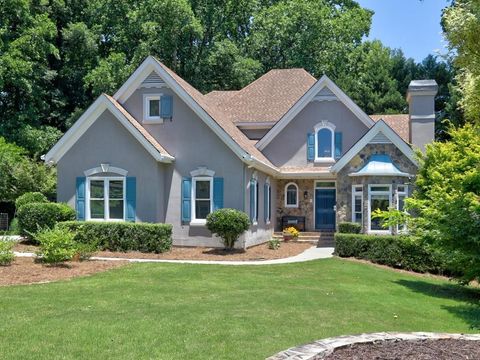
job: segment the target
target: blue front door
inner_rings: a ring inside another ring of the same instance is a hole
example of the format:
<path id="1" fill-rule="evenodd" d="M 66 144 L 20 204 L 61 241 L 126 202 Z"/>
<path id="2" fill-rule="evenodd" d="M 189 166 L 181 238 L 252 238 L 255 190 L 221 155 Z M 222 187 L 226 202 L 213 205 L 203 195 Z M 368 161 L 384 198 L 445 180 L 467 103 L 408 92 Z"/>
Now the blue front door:
<path id="1" fill-rule="evenodd" d="M 336 189 L 315 189 L 315 228 L 319 230 L 335 229 L 335 212 L 334 207 L 336 203 Z"/>

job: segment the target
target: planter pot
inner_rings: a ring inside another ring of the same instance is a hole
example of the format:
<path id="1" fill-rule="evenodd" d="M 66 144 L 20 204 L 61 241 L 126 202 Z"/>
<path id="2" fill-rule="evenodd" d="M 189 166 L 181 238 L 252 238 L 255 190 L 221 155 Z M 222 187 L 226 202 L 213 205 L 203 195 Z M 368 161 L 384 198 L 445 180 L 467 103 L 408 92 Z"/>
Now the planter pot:
<path id="1" fill-rule="evenodd" d="M 287 242 L 293 239 L 293 235 L 289 234 L 285 234 L 284 232 L 283 236 L 283 240 L 286 242 Z"/>

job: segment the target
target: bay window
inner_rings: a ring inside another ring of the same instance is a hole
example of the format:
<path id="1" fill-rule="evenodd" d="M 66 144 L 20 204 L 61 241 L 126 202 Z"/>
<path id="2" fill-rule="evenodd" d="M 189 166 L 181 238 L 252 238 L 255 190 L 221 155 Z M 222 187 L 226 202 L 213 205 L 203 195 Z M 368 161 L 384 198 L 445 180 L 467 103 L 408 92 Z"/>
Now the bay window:
<path id="1" fill-rule="evenodd" d="M 374 233 L 390 233 L 390 229 L 385 229 L 382 225 L 382 220 L 377 218 L 372 219 L 372 214 L 375 210 L 379 209 L 382 211 L 388 211 L 392 204 L 391 185 L 376 185 L 370 184 L 368 188 L 369 204 L 369 214 L 368 231 Z"/>

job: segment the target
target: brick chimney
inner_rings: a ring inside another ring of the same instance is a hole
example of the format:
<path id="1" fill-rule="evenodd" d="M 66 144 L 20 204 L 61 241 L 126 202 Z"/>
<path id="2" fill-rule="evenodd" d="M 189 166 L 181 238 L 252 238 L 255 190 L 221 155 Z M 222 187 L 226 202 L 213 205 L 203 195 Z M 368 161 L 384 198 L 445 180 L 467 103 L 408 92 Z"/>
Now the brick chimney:
<path id="1" fill-rule="evenodd" d="M 433 141 L 435 136 L 435 97 L 438 91 L 438 86 L 435 80 L 414 80 L 410 82 L 407 93 L 407 100 L 409 104 L 409 138 L 410 142 L 413 146 L 425 151 L 425 145 Z"/>

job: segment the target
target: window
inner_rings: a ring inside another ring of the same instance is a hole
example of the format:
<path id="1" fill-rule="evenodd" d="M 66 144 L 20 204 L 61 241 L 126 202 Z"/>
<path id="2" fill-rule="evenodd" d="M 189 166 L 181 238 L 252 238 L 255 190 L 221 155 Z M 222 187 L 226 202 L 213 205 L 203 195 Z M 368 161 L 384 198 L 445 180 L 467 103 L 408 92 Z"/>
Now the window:
<path id="1" fill-rule="evenodd" d="M 88 177 L 87 198 L 87 220 L 103 220 L 107 221 L 124 220 L 125 216 L 125 183 L 124 178 L 120 177 Z"/>
<path id="2" fill-rule="evenodd" d="M 368 228 L 369 232 L 384 233 L 389 233 L 391 230 L 383 228 L 381 219 L 372 219 L 371 215 L 377 208 L 383 211 L 387 211 L 391 206 L 392 199 L 391 192 L 391 185 L 373 185 L 369 184 L 369 226 Z"/>
<path id="3" fill-rule="evenodd" d="M 404 211 L 405 200 L 408 195 L 408 186 L 406 185 L 398 185 L 397 188 L 397 210 L 402 211 Z M 398 232 L 402 232 L 406 230 L 406 226 L 405 224 L 402 224 L 398 225 L 397 230 Z"/>
<path id="4" fill-rule="evenodd" d="M 334 144 L 334 140 L 335 126 L 327 121 L 323 121 L 315 127 L 315 161 L 334 161 L 334 151 L 335 153 Z"/>
<path id="5" fill-rule="evenodd" d="M 269 224 L 271 220 L 271 186 L 269 182 L 266 182 L 264 188 L 264 194 L 265 204 L 264 203 L 265 220 L 266 224 Z"/>
<path id="6" fill-rule="evenodd" d="M 363 211 L 363 185 L 353 185 L 352 188 L 352 222 L 354 222 L 358 223 L 362 225 Z"/>
<path id="7" fill-rule="evenodd" d="M 285 207 L 298 207 L 298 186 L 294 183 L 288 183 L 285 187 Z"/>
<path id="8" fill-rule="evenodd" d="M 207 215 L 212 212 L 213 194 L 213 177 L 196 177 L 192 179 L 192 222 L 205 223 Z"/>
<path id="9" fill-rule="evenodd" d="M 156 123 L 161 122 L 160 109 L 161 106 L 160 103 L 161 94 L 156 94 L 152 95 L 144 95 L 144 122 Z"/>

